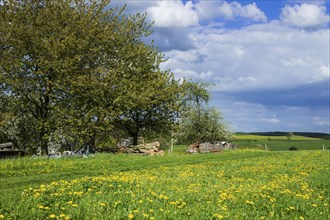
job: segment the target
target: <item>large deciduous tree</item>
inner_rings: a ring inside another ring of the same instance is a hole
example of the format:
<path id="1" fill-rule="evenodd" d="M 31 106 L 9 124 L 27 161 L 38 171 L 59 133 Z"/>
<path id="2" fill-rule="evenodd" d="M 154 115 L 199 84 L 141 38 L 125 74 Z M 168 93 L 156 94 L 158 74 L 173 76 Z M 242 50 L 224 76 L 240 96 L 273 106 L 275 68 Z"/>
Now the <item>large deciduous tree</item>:
<path id="1" fill-rule="evenodd" d="M 137 14 L 128 16 L 123 13 L 124 8 L 117 10 L 109 6 L 110 0 L 101 1 L 73 0 L 2 0 L 0 4 L 0 62 L 1 96 L 5 99 L 12 100 L 15 104 L 11 105 L 8 115 L 23 124 L 22 118 L 28 118 L 37 141 L 45 154 L 48 150 L 48 142 L 51 134 L 58 130 L 61 134 L 79 139 L 80 142 L 95 141 L 98 132 L 112 129 L 115 125 L 135 138 L 140 134 L 142 129 L 150 128 L 156 130 L 163 130 L 171 125 L 180 109 L 180 101 L 182 89 L 169 71 L 160 71 L 159 64 L 164 61 L 163 56 L 152 44 L 148 45 L 143 42 L 143 38 L 151 35 L 150 27 L 145 21 L 146 15 Z"/>
<path id="2" fill-rule="evenodd" d="M 15 98 L 19 104 L 14 107 L 23 109 L 34 118 L 37 124 L 35 131 L 38 135 L 40 148 L 47 154 L 47 144 L 50 134 L 59 126 L 63 126 L 79 128 L 89 135 L 95 130 L 95 124 L 101 125 L 107 119 L 115 117 L 125 98 L 125 93 L 118 86 L 124 72 L 130 45 L 140 44 L 142 36 L 147 36 L 150 32 L 145 23 L 145 15 L 123 16 L 122 10 L 108 9 L 110 1 L 54 0 L 15 0 L 9 1 L 3 0 L 0 5 L 0 76 L 4 94 Z"/>

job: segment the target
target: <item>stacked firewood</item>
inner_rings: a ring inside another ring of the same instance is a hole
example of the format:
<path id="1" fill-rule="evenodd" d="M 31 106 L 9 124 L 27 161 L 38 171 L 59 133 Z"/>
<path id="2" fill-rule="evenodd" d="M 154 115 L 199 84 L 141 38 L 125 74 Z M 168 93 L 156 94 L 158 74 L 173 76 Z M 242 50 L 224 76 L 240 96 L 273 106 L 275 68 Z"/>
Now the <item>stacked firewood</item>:
<path id="1" fill-rule="evenodd" d="M 209 142 L 203 143 L 195 143 L 188 146 L 188 150 L 186 150 L 186 152 L 191 154 L 194 153 L 210 153 L 221 152 L 225 150 L 229 150 L 236 149 L 238 146 L 234 144 L 232 144 L 224 141 L 222 142 L 217 142 L 207 143 Z"/>
<path id="2" fill-rule="evenodd" d="M 164 151 L 162 150 L 160 150 L 160 144 L 158 141 L 150 143 L 137 145 L 135 146 L 123 146 L 118 148 L 117 152 L 120 153 L 134 154 L 141 155 L 148 155 L 152 156 L 157 155 L 164 155 Z"/>

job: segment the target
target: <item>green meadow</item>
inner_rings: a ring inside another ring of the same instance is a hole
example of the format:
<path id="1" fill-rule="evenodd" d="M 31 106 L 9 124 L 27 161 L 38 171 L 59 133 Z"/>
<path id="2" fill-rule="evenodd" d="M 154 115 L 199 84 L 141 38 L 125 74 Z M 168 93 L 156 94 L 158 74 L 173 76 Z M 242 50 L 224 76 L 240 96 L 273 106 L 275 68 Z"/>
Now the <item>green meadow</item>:
<path id="1" fill-rule="evenodd" d="M 180 153 L 168 154 L 154 157 L 129 155 L 99 154 L 85 159 L 81 158 L 54 159 L 50 160 L 43 158 L 21 158 L 0 160 L 0 192 L 1 196 L 0 211 L 0 219 L 151 219 L 302 219 L 327 219 L 329 215 L 329 151 L 310 150 L 288 151 L 244 150 L 241 149 L 214 154 L 198 154 L 190 155 L 181 153 L 180 148 L 175 148 Z"/>
<path id="2" fill-rule="evenodd" d="M 330 149 L 330 141 L 322 139 L 299 136 L 293 135 L 289 140 L 287 136 L 265 136 L 245 134 L 239 134 L 234 136 L 233 143 L 237 144 L 241 149 L 261 149 L 259 150 L 265 149 L 266 144 L 267 149 L 272 151 L 295 150 L 321 150 L 326 149 Z"/>

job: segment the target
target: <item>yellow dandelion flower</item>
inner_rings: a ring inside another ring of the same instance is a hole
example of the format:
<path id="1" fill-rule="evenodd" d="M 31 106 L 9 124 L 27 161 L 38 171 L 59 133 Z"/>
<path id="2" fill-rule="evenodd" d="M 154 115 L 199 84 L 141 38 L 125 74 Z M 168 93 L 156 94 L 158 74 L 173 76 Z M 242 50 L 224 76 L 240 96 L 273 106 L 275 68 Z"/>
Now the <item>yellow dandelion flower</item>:
<path id="1" fill-rule="evenodd" d="M 213 215 L 213 217 L 221 219 L 225 218 L 224 217 L 223 215 L 217 213 Z"/>
<path id="2" fill-rule="evenodd" d="M 155 220 L 155 218 L 153 217 L 151 217 L 150 220 Z"/>
<path id="3" fill-rule="evenodd" d="M 4 218 L 6 217 L 2 214 L 0 214 L 0 217 L 1 219 Z"/>
<path id="4" fill-rule="evenodd" d="M 132 212 L 136 213 L 139 213 L 139 210 L 135 210 Z"/>
<path id="5" fill-rule="evenodd" d="M 296 209 L 292 206 L 290 206 L 289 209 L 293 210 Z"/>
<path id="6" fill-rule="evenodd" d="M 38 207 L 39 209 L 43 209 L 45 207 L 43 205 L 39 205 Z"/>
<path id="7" fill-rule="evenodd" d="M 313 207 L 317 207 L 317 205 L 316 204 L 312 204 Z"/>
<path id="8" fill-rule="evenodd" d="M 134 217 L 134 215 L 133 214 L 129 214 L 128 217 L 129 219 L 133 219 Z"/>
<path id="9" fill-rule="evenodd" d="M 104 203 L 100 203 L 100 206 L 106 206 L 106 204 Z"/>
<path id="10" fill-rule="evenodd" d="M 299 219 L 301 220 L 304 220 L 304 217 L 302 216 L 301 215 Z"/>
<path id="11" fill-rule="evenodd" d="M 52 214 L 48 217 L 52 218 L 56 218 L 56 215 L 54 214 Z"/>
<path id="12" fill-rule="evenodd" d="M 65 216 L 65 214 L 61 213 L 60 216 L 62 218 L 66 217 Z"/>
<path id="13" fill-rule="evenodd" d="M 65 219 L 66 220 L 70 220 L 71 219 L 70 216 L 66 216 Z"/>
<path id="14" fill-rule="evenodd" d="M 71 205 L 73 202 L 74 201 L 68 201 L 67 203 Z"/>
<path id="15" fill-rule="evenodd" d="M 72 204 L 72 207 L 78 207 L 78 204 Z"/>
<path id="16" fill-rule="evenodd" d="M 147 218 L 149 215 L 144 213 L 143 216 Z"/>

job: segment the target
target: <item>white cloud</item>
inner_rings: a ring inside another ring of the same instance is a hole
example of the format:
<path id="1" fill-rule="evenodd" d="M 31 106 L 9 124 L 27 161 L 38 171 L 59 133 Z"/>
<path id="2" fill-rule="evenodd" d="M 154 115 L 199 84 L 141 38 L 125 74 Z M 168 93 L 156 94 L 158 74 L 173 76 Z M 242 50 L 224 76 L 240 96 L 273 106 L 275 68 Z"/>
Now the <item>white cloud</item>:
<path id="1" fill-rule="evenodd" d="M 246 76 L 248 77 L 241 77 L 237 80 L 241 82 L 246 81 L 252 81 L 253 82 L 258 80 L 256 78 L 251 76 Z"/>
<path id="2" fill-rule="evenodd" d="M 330 78 L 330 70 L 329 66 L 328 66 L 322 65 L 324 66 L 321 66 L 318 68 L 319 72 L 322 76 L 326 78 Z"/>
<path id="3" fill-rule="evenodd" d="M 190 0 L 185 4 L 180 1 L 158 1 L 156 6 L 148 7 L 147 11 L 150 20 L 155 21 L 155 27 L 185 27 L 194 26 L 198 25 L 198 17 L 196 13 L 193 9 L 193 4 Z"/>
<path id="4" fill-rule="evenodd" d="M 234 131 L 243 131 L 247 132 L 258 131 L 291 131 L 314 132 L 316 131 L 329 133 L 329 108 L 317 108 L 319 109 L 305 107 L 289 106 L 267 106 L 260 104 L 241 101 L 235 101 L 223 95 L 218 95 L 222 93 L 213 93 L 213 97 L 210 104 L 215 106 L 221 110 L 225 119 L 230 122 L 230 124 Z"/>
<path id="5" fill-rule="evenodd" d="M 295 66 L 305 66 L 306 64 L 306 63 L 303 59 L 299 58 L 291 58 L 289 59 L 281 59 L 281 63 L 285 65 L 286 66 L 290 66 L 288 67 Z"/>
<path id="6" fill-rule="evenodd" d="M 195 71 L 191 70 L 174 69 L 176 70 L 172 70 L 176 73 L 176 77 L 180 79 L 185 79 L 189 80 L 192 79 L 202 81 L 207 81 L 211 80 L 213 76 L 213 72 L 212 71 L 202 72 L 199 73 Z"/>
<path id="7" fill-rule="evenodd" d="M 327 48 L 329 48 L 329 32 L 325 29 L 317 30 L 309 32 L 294 28 L 284 27 L 278 22 L 271 22 L 273 23 L 254 25 L 246 28 L 236 30 L 212 29 L 207 29 L 203 31 L 199 29 L 191 29 L 190 34 L 194 40 L 195 48 L 187 51 L 179 51 L 175 50 L 165 53 L 169 60 L 164 65 L 165 69 L 179 69 L 183 70 L 188 69 L 198 73 L 211 71 L 214 74 L 210 77 L 209 81 L 216 84 L 214 90 L 225 91 L 242 91 L 268 89 L 291 89 L 303 85 L 329 80 L 328 74 L 329 56 Z"/>
<path id="8" fill-rule="evenodd" d="M 281 20 L 284 24 L 296 27 L 303 28 L 308 28 L 321 26 L 329 23 L 329 15 L 326 14 L 326 7 L 321 5 L 302 3 L 304 4 L 291 6 L 287 5 L 282 9 L 281 16 L 280 15 Z"/>
<path id="9" fill-rule="evenodd" d="M 256 21 L 266 22 L 267 18 L 265 14 L 259 9 L 255 3 L 244 5 L 239 4 L 241 3 L 235 2 L 228 3 L 227 1 L 200 1 L 195 5 L 196 11 L 199 16 L 200 20 L 211 20 L 219 17 L 219 16 L 225 19 L 229 19 L 231 20 L 237 18 L 242 18 L 251 20 Z"/>
<path id="10" fill-rule="evenodd" d="M 325 9 L 325 1 L 303 0 L 297 0 L 284 1 L 287 5 L 282 9 L 281 18 L 267 22 L 267 18 L 264 12 L 258 8 L 257 4 L 248 4 L 222 0 L 212 1 L 189 1 L 185 4 L 179 1 L 124 0 L 128 5 L 128 11 L 133 13 L 148 11 L 147 21 L 155 21 L 154 33 L 151 37 L 166 55 L 168 61 L 162 64 L 162 69 L 171 69 L 178 78 L 191 78 L 198 81 L 205 81 L 215 84 L 210 91 L 212 96 L 211 105 L 218 107 L 224 114 L 225 119 L 230 122 L 235 131 L 316 131 L 329 132 L 329 108 L 325 99 L 329 97 L 329 31 L 329 18 Z M 228 22 L 235 20 L 243 21 L 240 26 L 232 30 Z M 253 22 L 258 24 L 246 25 Z"/>
<path id="11" fill-rule="evenodd" d="M 267 18 L 263 12 L 257 7 L 255 3 L 249 4 L 245 6 L 242 6 L 238 3 L 231 3 L 235 5 L 235 11 L 238 17 L 239 16 L 245 18 L 249 18 L 255 21 L 259 21 L 266 22 L 267 20 Z"/>
<path id="12" fill-rule="evenodd" d="M 317 117 L 313 117 L 313 120 L 316 125 L 325 126 L 330 126 L 330 119 L 328 118 Z"/>
<path id="13" fill-rule="evenodd" d="M 270 123 L 274 125 L 279 124 L 281 122 L 278 118 L 275 117 L 271 118 L 261 118 L 258 120 Z"/>

